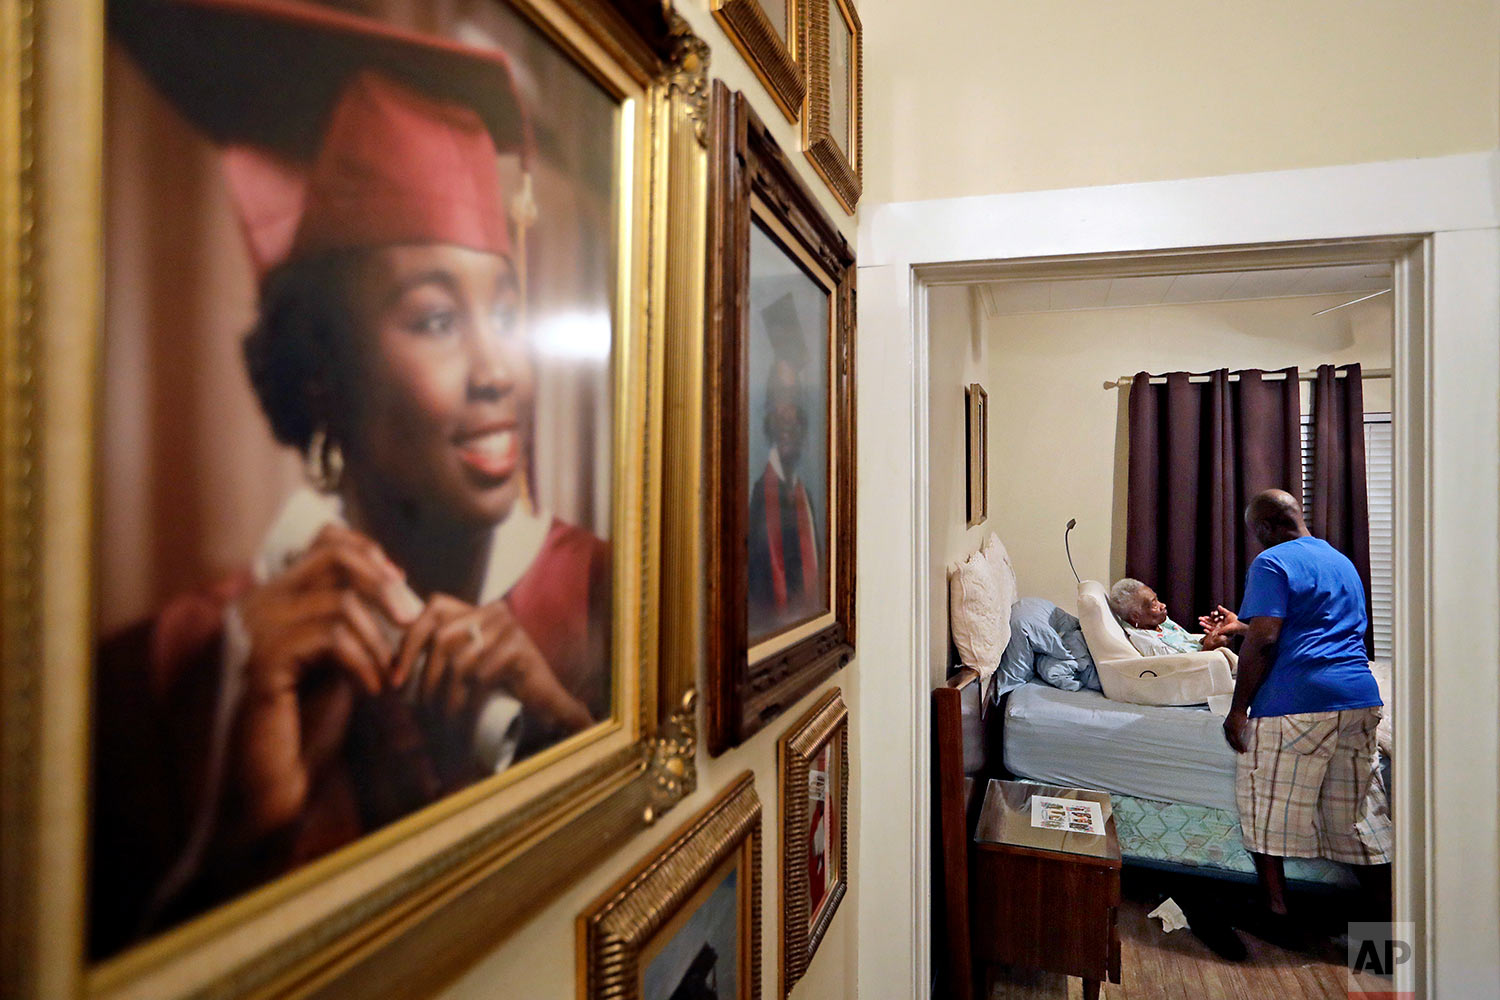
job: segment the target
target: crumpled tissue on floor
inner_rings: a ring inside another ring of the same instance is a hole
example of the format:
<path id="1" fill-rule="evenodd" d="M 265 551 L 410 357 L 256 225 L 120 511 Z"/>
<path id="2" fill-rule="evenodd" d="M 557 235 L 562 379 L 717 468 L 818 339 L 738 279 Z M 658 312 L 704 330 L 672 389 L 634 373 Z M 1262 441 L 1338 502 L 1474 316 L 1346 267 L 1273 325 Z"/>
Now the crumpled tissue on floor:
<path id="1" fill-rule="evenodd" d="M 1161 920 L 1164 931 L 1169 933 L 1176 930 L 1188 927 L 1187 918 L 1177 903 L 1169 897 L 1147 915 L 1148 919 L 1155 918 Z"/>

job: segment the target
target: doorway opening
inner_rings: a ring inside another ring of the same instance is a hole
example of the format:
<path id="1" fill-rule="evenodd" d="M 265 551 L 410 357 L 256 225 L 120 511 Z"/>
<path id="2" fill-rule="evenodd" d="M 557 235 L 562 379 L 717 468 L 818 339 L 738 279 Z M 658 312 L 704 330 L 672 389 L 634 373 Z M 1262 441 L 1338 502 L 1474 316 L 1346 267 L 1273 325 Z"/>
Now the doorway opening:
<path id="1" fill-rule="evenodd" d="M 1422 341 L 1425 331 L 1425 240 L 1405 236 L 1156 252 L 1024 259 L 916 267 L 912 306 L 918 327 L 918 413 L 928 417 L 917 443 L 917 470 L 930 485 L 918 526 L 918 649 L 926 652 L 929 687 L 939 686 L 956 659 L 948 631 L 948 567 L 996 533 L 1008 548 L 1019 594 L 1075 613 L 1078 574 L 1109 584 L 1125 576 L 1130 448 L 1128 396 L 1137 373 L 1267 370 L 1300 381 L 1301 463 L 1286 486 L 1315 508 L 1315 427 L 1310 374 L 1323 364 L 1356 365 L 1363 390 L 1359 422 L 1376 670 L 1388 721 L 1385 762 L 1390 762 L 1394 729 L 1406 747 L 1423 745 L 1421 705 L 1425 696 L 1423 630 L 1408 627 L 1421 606 L 1421 562 L 1399 556 L 1422 549 Z M 1006 778 L 1110 791 L 1126 867 L 1126 898 L 1119 915 L 1128 979 L 1111 996 L 1156 996 L 1166 982 L 1204 982 L 1206 995 L 1333 994 L 1348 987 L 1344 934 L 1352 920 L 1414 919 L 1425 879 L 1418 863 L 1425 820 L 1422 769 L 1386 771 L 1398 846 L 1394 910 L 1374 910 L 1350 871 L 1334 863 L 1294 865 L 1290 874 L 1303 940 L 1273 942 L 1214 919 L 1254 902 L 1254 871 L 1238 840 L 1230 755 L 1204 747 L 1202 773 L 1185 781 L 1182 764 L 1197 753 L 1184 741 L 1169 751 L 1178 757 L 1155 774 L 1144 742 L 1133 750 L 1077 728 L 1092 707 L 1071 704 L 1036 680 L 1021 714 L 1013 691 L 997 703 L 996 749 Z M 965 388 L 977 384 L 985 390 L 988 412 L 988 519 L 970 526 Z M 1171 933 L 1145 915 L 1171 894 L 1192 912 L 1204 939 L 1237 940 L 1248 953 L 1242 961 L 1226 960 L 1188 932 Z M 1010 969 L 991 996 L 1052 996 L 1058 987 L 1037 973 Z M 1171 609 L 1190 630 L 1212 607 Z M 1024 714 L 1025 724 L 1007 728 L 1007 715 Z M 1063 540 L 1066 523 L 1076 523 L 1068 551 Z M 1049 726 L 1037 721 L 1062 702 Z"/>

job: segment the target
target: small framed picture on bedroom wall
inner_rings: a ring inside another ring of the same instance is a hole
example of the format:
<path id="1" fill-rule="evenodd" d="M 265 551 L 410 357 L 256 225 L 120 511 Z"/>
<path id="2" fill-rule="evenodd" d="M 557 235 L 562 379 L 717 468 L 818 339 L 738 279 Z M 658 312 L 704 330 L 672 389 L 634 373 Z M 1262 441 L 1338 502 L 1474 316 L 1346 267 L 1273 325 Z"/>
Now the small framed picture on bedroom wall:
<path id="1" fill-rule="evenodd" d="M 976 526 L 986 520 L 988 513 L 988 482 L 987 467 L 988 445 L 987 421 L 988 415 L 987 393 L 978 383 L 972 383 L 966 389 L 967 414 L 966 425 L 967 451 L 966 474 L 966 520 L 969 527 Z"/>

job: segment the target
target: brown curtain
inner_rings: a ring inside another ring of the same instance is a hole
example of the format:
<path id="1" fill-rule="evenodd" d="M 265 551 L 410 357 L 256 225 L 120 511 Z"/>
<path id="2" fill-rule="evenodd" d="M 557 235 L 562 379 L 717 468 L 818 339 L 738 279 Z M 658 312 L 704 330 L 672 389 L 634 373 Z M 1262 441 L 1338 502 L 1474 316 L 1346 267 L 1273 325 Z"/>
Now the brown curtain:
<path id="1" fill-rule="evenodd" d="M 1167 373 L 1164 383 L 1153 384 L 1147 372 L 1135 374 L 1129 389 L 1129 466 L 1127 504 L 1126 573 L 1154 588 L 1176 622 L 1196 631 L 1196 618 L 1221 603 L 1236 609 L 1242 596 L 1246 568 L 1260 549 L 1243 525 L 1243 509 L 1251 496 L 1266 488 L 1280 488 L 1301 495 L 1300 402 L 1296 368 L 1289 368 L 1270 380 L 1257 368 L 1240 372 L 1235 382 L 1226 368 L 1208 374 L 1207 381 L 1192 381 L 1188 372 Z"/>
<path id="2" fill-rule="evenodd" d="M 1312 399 L 1313 431 L 1311 444 L 1313 464 L 1313 501 L 1308 521 L 1311 532 L 1349 557 L 1358 571 L 1365 591 L 1367 620 L 1371 612 L 1368 506 L 1361 365 L 1353 364 L 1343 366 L 1323 365 L 1318 368 Z M 1367 628 L 1366 639 L 1367 654 L 1373 655 L 1373 639 Z"/>

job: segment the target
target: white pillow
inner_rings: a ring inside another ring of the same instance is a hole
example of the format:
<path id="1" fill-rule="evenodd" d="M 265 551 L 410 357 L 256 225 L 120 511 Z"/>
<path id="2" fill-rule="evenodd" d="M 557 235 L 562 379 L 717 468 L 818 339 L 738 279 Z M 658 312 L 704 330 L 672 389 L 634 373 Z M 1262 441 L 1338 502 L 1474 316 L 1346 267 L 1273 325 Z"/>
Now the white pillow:
<path id="1" fill-rule="evenodd" d="M 1102 584 L 1092 580 L 1086 580 L 1079 583 L 1077 590 L 1078 616 L 1088 649 L 1096 662 L 1138 657 L 1140 653 L 1129 641 L 1123 629 L 1109 608 L 1106 591 Z"/>
<path id="2" fill-rule="evenodd" d="M 974 552 L 950 570 L 950 625 L 954 641 L 963 663 L 979 671 L 985 681 L 996 668 L 1010 638 L 1009 604 L 1002 604 L 997 577 L 990 567 L 982 552 Z"/>
<path id="3" fill-rule="evenodd" d="M 1001 606 L 1008 611 L 1020 598 L 1016 574 L 1007 550 L 997 535 L 992 532 L 984 544 L 982 552 L 996 578 Z"/>

